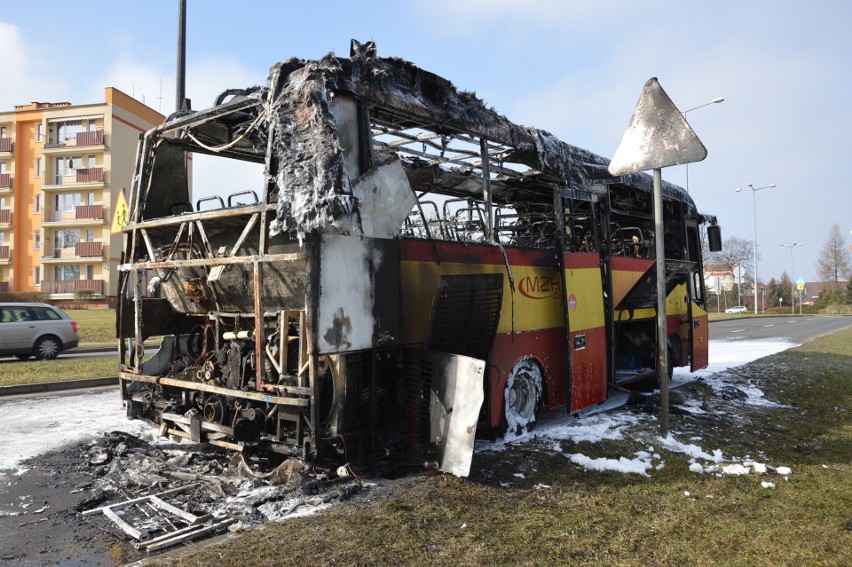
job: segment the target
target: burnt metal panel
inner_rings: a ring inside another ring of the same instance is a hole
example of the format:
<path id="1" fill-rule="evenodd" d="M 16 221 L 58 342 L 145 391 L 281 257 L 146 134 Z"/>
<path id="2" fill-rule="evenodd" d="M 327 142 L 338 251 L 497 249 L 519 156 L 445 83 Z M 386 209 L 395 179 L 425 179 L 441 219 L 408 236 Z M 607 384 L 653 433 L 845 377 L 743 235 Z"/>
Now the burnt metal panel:
<path id="1" fill-rule="evenodd" d="M 153 152 L 152 168 L 144 197 L 141 214 L 141 219 L 149 219 L 175 214 L 175 208 L 189 204 L 189 194 L 186 155 L 183 148 L 172 144 L 166 139 L 160 139 Z"/>
<path id="2" fill-rule="evenodd" d="M 175 311 L 166 298 L 140 298 L 143 323 L 143 337 L 184 333 L 188 332 L 194 326 L 198 324 L 197 319 Z M 134 327 L 133 306 L 131 301 L 126 300 L 120 309 L 123 316 L 117 319 L 117 327 L 120 320 L 121 328 L 117 330 L 118 338 L 130 338 L 134 336 Z"/>
<path id="3" fill-rule="evenodd" d="M 459 476 L 468 476 L 470 469 L 477 423 L 484 398 L 483 380 L 486 365 L 484 360 L 441 352 L 406 349 L 404 362 L 406 385 L 408 426 L 407 431 L 408 451 L 411 456 L 418 459 L 436 457 L 439 470 Z"/>
<path id="4" fill-rule="evenodd" d="M 427 350 L 444 352 L 484 359 L 486 358 L 493 342 L 499 320 L 502 303 L 503 274 L 480 274 L 478 275 L 455 275 L 441 276 L 433 299 L 432 310 L 426 343 Z"/>
<path id="5" fill-rule="evenodd" d="M 332 235 L 322 235 L 320 255 L 320 293 L 318 299 L 318 320 L 316 329 L 319 352 L 326 354 L 358 351 L 380 346 L 391 346 L 399 342 L 398 289 L 399 273 L 398 242 L 394 240 Z"/>
<path id="6" fill-rule="evenodd" d="M 655 264 L 651 264 L 644 274 L 637 281 L 631 289 L 625 295 L 616 307 L 617 310 L 630 310 L 642 308 L 651 308 L 656 307 L 657 300 Z M 676 286 L 687 281 L 689 275 L 696 265 L 694 262 L 667 259 L 665 263 L 666 283 L 666 296 L 670 294 Z"/>
<path id="7" fill-rule="evenodd" d="M 399 285 L 400 279 L 399 240 L 376 239 L 371 241 L 383 260 L 378 265 L 374 266 L 374 274 L 373 281 L 375 300 L 373 304 L 373 315 L 374 323 L 373 344 L 377 347 L 387 347 L 400 345 L 402 341 L 400 306 L 400 292 Z"/>

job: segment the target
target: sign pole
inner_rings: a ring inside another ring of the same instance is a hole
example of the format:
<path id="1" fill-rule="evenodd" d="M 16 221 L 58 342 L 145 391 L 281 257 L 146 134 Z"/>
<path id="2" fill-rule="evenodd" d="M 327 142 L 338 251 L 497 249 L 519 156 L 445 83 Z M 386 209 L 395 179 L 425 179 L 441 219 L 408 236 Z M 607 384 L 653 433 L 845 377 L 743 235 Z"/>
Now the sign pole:
<path id="1" fill-rule="evenodd" d="M 653 170 L 653 200 L 655 232 L 657 316 L 657 371 L 659 376 L 661 393 L 661 435 L 666 438 L 669 434 L 669 384 L 668 377 L 669 365 L 667 343 L 666 291 L 667 285 L 664 234 L 663 203 L 661 169 L 668 166 L 701 161 L 706 157 L 707 151 L 677 108 L 659 84 L 656 78 L 651 78 L 645 86 L 622 139 L 608 167 L 609 174 L 617 176 L 649 170 Z"/>
<path id="2" fill-rule="evenodd" d="M 669 412 L 668 371 L 669 363 L 667 353 L 666 285 L 663 210 L 661 168 L 653 168 L 653 195 L 655 234 L 656 271 L 657 311 L 657 365 L 660 383 L 661 395 L 661 437 L 668 437 L 669 429 Z"/>

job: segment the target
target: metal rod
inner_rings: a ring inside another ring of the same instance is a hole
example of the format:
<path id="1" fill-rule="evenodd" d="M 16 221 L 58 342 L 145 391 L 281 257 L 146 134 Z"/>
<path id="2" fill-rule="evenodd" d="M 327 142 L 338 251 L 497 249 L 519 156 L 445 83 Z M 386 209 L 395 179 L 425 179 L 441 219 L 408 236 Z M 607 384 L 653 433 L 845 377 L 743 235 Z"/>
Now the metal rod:
<path id="1" fill-rule="evenodd" d="M 176 101 L 175 112 L 183 109 L 185 98 L 185 87 L 186 65 L 185 59 L 186 49 L 186 0 L 179 0 L 178 29 L 177 62 L 176 93 Z"/>
<path id="2" fill-rule="evenodd" d="M 483 198 L 485 202 L 486 213 L 485 218 L 486 225 L 485 236 L 488 241 L 493 241 L 494 237 L 493 225 L 492 196 L 492 191 L 490 175 L 490 167 L 487 141 L 484 137 L 480 137 L 480 145 L 482 165 L 483 189 Z"/>
<path id="3" fill-rule="evenodd" d="M 660 424 L 662 437 L 667 437 L 669 430 L 669 406 L 667 340 L 666 293 L 664 234 L 661 169 L 656 167 L 653 171 L 653 195 L 655 230 L 656 272 L 657 286 L 657 365 L 660 383 L 661 395 L 661 411 Z"/>
<path id="4" fill-rule="evenodd" d="M 754 296 L 754 314 L 758 315 L 757 295 L 758 277 L 758 269 L 756 252 L 757 240 L 756 217 L 756 190 L 753 190 L 753 239 L 754 237 L 753 246 L 753 264 L 754 280 L 753 284 Z"/>

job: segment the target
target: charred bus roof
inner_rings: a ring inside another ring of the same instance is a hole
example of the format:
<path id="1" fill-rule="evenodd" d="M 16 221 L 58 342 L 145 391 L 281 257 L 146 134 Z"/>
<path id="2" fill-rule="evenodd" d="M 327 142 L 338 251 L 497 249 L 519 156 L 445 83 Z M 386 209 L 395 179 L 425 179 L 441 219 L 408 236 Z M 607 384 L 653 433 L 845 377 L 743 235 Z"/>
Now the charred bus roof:
<path id="1" fill-rule="evenodd" d="M 412 188 L 418 192 L 439 192 L 458 197 L 481 198 L 483 178 L 480 142 L 486 142 L 494 203 L 552 204 L 553 191 L 558 188 L 572 198 L 591 199 L 590 186 L 617 185 L 651 193 L 652 177 L 642 173 L 614 177 L 607 171 L 608 159 L 564 142 L 546 131 L 516 124 L 489 107 L 473 93 L 458 90 L 450 81 L 402 59 L 377 57 L 374 43 L 361 44 L 353 40 L 350 57 L 343 58 L 330 54 L 319 60 L 290 59 L 272 66 L 267 86 L 223 92 L 213 107 L 200 111 L 180 111 L 146 135 L 158 145 L 181 146 L 186 150 L 266 164 L 271 200 L 278 200 L 278 230 L 294 230 L 303 234 L 357 208 L 349 189 L 350 172 L 337 129 L 335 99 L 349 97 L 356 101 L 359 120 L 372 131 L 371 149 L 373 158 L 393 152 L 402 160 Z M 680 186 L 663 182 L 664 198 L 682 203 L 689 214 L 703 221 L 690 197 Z M 310 201 L 310 207 L 299 207 L 299 201 Z M 168 132 L 178 132 L 177 137 L 165 138 Z"/>

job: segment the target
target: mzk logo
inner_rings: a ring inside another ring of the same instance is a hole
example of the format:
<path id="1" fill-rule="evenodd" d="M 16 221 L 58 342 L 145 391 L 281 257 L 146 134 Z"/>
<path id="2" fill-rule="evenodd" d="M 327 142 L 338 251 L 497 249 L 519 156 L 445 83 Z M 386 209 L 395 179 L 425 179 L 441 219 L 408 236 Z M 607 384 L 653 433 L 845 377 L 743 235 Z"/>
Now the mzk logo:
<path id="1" fill-rule="evenodd" d="M 559 276 L 540 275 L 535 276 L 527 276 L 521 279 L 519 285 L 519 290 L 522 295 L 528 298 L 537 300 L 553 298 L 559 296 L 561 292 L 561 282 Z"/>

